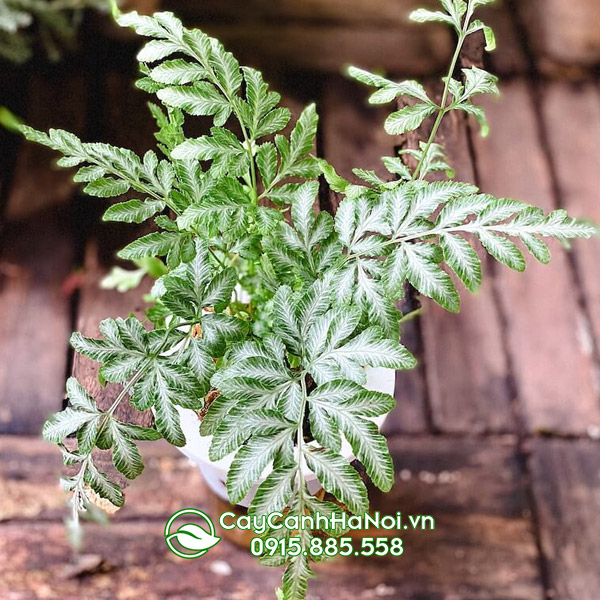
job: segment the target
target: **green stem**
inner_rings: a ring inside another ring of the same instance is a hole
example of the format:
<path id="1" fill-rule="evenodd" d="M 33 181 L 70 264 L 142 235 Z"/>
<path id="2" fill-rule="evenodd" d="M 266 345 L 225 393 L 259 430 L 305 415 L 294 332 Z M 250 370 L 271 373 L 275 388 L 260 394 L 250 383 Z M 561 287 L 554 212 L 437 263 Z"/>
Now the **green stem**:
<path id="1" fill-rule="evenodd" d="M 399 320 L 398 323 L 401 324 L 408 322 L 416 318 L 422 314 L 423 312 L 423 307 L 420 307 L 420 308 L 413 310 L 408 313 L 404 314 Z"/>
<path id="2" fill-rule="evenodd" d="M 450 90 L 450 82 L 455 71 L 464 42 L 467 36 L 467 32 L 470 21 L 473 14 L 473 0 L 469 0 L 468 6 L 462 28 L 459 33 L 457 44 L 447 75 L 437 117 L 424 149 L 423 153 L 412 176 L 413 181 L 420 177 L 421 170 L 431 147 L 436 137 L 444 117 L 448 113 L 450 109 L 446 106 Z"/>

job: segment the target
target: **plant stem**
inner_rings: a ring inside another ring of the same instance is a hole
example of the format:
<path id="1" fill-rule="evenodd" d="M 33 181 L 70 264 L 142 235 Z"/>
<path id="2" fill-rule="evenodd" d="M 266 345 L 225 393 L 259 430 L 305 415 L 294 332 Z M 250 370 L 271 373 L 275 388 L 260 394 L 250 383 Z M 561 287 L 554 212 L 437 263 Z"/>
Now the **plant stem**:
<path id="1" fill-rule="evenodd" d="M 437 117 L 421 157 L 413 174 L 412 180 L 421 179 L 420 173 L 432 145 L 436 137 L 444 117 L 449 111 L 448 107 L 446 106 L 450 90 L 450 82 L 456 68 L 464 42 L 467 36 L 467 31 L 473 12 L 473 0 L 469 0 L 468 6 L 462 28 L 458 34 L 458 38 L 456 48 L 445 79 L 445 83 Z"/>
<path id="2" fill-rule="evenodd" d="M 414 319 L 421 315 L 423 312 L 423 307 L 419 307 L 419 308 L 413 310 L 408 313 L 403 315 L 399 320 L 398 323 L 401 324 L 405 323 Z"/>
<path id="3" fill-rule="evenodd" d="M 116 409 L 120 403 L 127 394 L 131 389 L 141 378 L 145 373 L 145 368 L 148 364 L 144 363 L 123 388 L 113 403 L 108 410 L 106 414 L 113 415 Z"/>

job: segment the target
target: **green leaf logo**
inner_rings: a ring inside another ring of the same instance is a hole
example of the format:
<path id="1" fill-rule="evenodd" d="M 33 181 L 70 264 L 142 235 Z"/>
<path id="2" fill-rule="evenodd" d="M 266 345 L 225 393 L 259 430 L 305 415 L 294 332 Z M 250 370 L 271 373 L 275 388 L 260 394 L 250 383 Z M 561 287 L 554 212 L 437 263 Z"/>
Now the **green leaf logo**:
<path id="1" fill-rule="evenodd" d="M 218 543 L 222 539 L 215 535 L 215 527 L 210 517 L 200 510 L 188 508 L 179 511 L 172 515 L 165 527 L 164 535 L 167 546 L 175 555 L 188 559 L 197 558 L 207 553 L 207 551 Z M 187 523 L 182 525 L 174 532 L 171 531 L 174 521 L 178 518 L 185 515 L 192 515 L 196 517 L 200 517 L 207 523 L 207 529 L 195 523 Z M 175 541 L 183 548 L 192 552 L 184 552 L 174 545 Z"/>

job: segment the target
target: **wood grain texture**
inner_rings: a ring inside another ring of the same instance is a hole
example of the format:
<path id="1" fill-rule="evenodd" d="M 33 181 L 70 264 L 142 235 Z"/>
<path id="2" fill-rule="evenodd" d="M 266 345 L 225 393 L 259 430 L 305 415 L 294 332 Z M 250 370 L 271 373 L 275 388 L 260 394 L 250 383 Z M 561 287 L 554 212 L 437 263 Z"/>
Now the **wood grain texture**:
<path id="1" fill-rule="evenodd" d="M 397 468 L 397 483 L 391 494 L 374 496 L 374 507 L 386 514 L 433 515 L 436 526 L 434 531 L 402 530 L 405 552 L 402 557 L 338 559 L 315 567 L 319 577 L 311 583 L 311 597 L 331 599 L 393 597 L 401 600 L 416 599 L 465 598 L 493 600 L 530 600 L 542 597 L 536 561 L 536 550 L 525 514 L 527 508 L 513 439 L 480 442 L 424 437 L 394 440 L 391 445 Z M 60 598 L 173 598 L 196 597 L 234 600 L 271 598 L 274 588 L 279 584 L 280 572 L 261 567 L 253 556 L 224 539 L 203 560 L 202 565 L 174 557 L 165 547 L 163 537 L 164 518 L 141 521 L 123 520 L 107 527 L 86 524 L 85 550 L 112 564 L 112 571 L 67 579 L 64 574 L 72 564 L 71 551 L 65 543 L 63 525 L 52 523 L 0 523 L 0 596 L 10 591 L 24 598 L 38 598 L 47 589 Z M 180 492 L 173 485 L 163 485 L 162 497 L 175 498 Z M 398 532 L 371 530 L 368 535 L 394 536 Z M 199 493 L 194 506 L 206 507 L 206 497 Z M 354 539 L 355 548 L 360 542 L 362 532 Z"/>
<path id="2" fill-rule="evenodd" d="M 53 412 L 61 408 L 64 395 L 64 380 L 67 366 L 68 344 L 70 325 L 70 300 L 61 287 L 70 270 L 75 256 L 68 217 L 64 212 L 46 211 L 27 221 L 11 225 L 3 237 L 4 249 L 0 255 L 0 375 L 0 432 L 39 434 L 43 421 Z"/>
<path id="3" fill-rule="evenodd" d="M 524 40 L 520 37 L 516 22 L 516 15 L 506 0 L 497 0 L 490 5 L 481 7 L 478 11 L 478 16 L 483 22 L 492 27 L 496 36 L 497 48 L 494 52 L 486 55 L 486 60 L 489 64 L 490 70 L 501 75 L 526 75 L 529 68 L 529 61 L 524 49 Z"/>
<path id="4" fill-rule="evenodd" d="M 62 522 L 68 510 L 66 503 L 67 496 L 60 487 L 58 481 L 62 467 L 61 453 L 56 446 L 48 444 L 41 439 L 21 436 L 0 436 L 0 521 L 19 521 L 34 520 Z M 175 448 L 164 441 L 138 443 L 145 465 L 145 470 L 125 492 L 125 506 L 110 518 L 115 522 L 136 519 L 166 519 L 177 510 L 187 506 L 194 506 L 204 509 L 209 508 L 207 491 L 197 468 Z"/>
<path id="5" fill-rule="evenodd" d="M 19 148 L 4 211 L 4 231 L 1 239 L 0 278 L 0 431 L 5 432 L 38 434 L 44 420 L 53 412 L 61 407 L 67 363 L 67 343 L 70 326 L 70 298 L 62 286 L 73 265 L 75 253 L 72 218 L 66 207 L 54 207 L 70 200 L 74 192 L 69 173 L 55 168 L 51 164 L 56 156 L 35 144 L 23 143 Z M 42 74 L 33 71 L 29 80 L 27 120 L 34 126 L 46 129 L 50 126 L 65 126 L 81 133 L 85 119 L 85 90 L 83 77 L 54 72 Z M 59 82 L 76 105 L 57 105 L 54 99 Z M 16 147 L 12 140 L 8 147 Z"/>
<path id="6" fill-rule="evenodd" d="M 326 598 L 328 589 L 333 590 L 342 598 L 356 597 L 352 590 L 371 590 L 371 594 L 379 588 L 379 595 L 406 600 L 420 598 L 430 600 L 448 598 L 532 600 L 542 597 L 537 564 L 537 554 L 527 515 L 528 505 L 522 482 L 514 438 L 510 437 L 479 441 L 422 436 L 409 439 L 399 435 L 389 442 L 397 473 L 396 484 L 389 494 L 371 493 L 372 507 L 384 514 L 431 515 L 435 518 L 436 531 L 403 530 L 405 552 L 400 560 L 388 557 L 379 560 L 357 561 L 354 557 L 324 565 L 321 578 L 313 590 Z M 386 535 L 374 530 L 370 535 Z"/>
<path id="7" fill-rule="evenodd" d="M 323 133 L 322 154 L 336 169 L 339 174 L 354 181 L 358 181 L 352 172 L 353 167 L 375 170 L 382 178 L 391 179 L 390 175 L 384 167 L 380 157 L 393 155 L 397 139 L 386 134 L 383 128 L 383 123 L 388 112 L 385 108 L 369 106 L 366 101 L 368 91 L 361 84 L 340 78 L 328 78 L 324 85 L 323 100 L 319 108 L 322 118 L 322 129 Z M 413 370 L 396 372 L 396 388 L 397 408 L 389 416 L 385 426 L 386 433 L 402 432 L 421 432 L 427 429 L 426 408 L 426 393 L 423 369 L 419 367 Z M 419 357 L 422 345 L 418 321 L 410 321 L 402 328 L 402 342 Z M 333 192 L 330 196 L 330 209 L 334 212 L 342 198 Z"/>
<path id="8" fill-rule="evenodd" d="M 470 433 L 514 431 L 515 427 L 512 411 L 510 390 L 507 384 L 508 364 L 501 334 L 501 320 L 495 301 L 489 265 L 484 252 L 479 251 L 484 273 L 484 282 L 476 295 L 470 293 L 457 281 L 461 296 L 461 313 L 450 314 L 429 299 L 424 299 L 425 312 L 421 317 L 425 351 L 424 357 L 433 424 L 435 428 L 443 432 Z M 467 123 L 463 116 L 453 111 L 442 123 L 438 140 L 445 146 L 447 155 L 459 181 L 475 182 L 475 175 L 468 145 Z M 476 241 L 473 246 L 480 250 Z"/>
<path id="9" fill-rule="evenodd" d="M 207 24 L 202 27 L 211 35 L 219 39 L 245 63 L 260 66 L 278 64 L 287 68 L 311 69 L 338 75 L 346 64 L 355 64 L 368 69 L 384 68 L 388 73 L 404 73 L 412 75 L 434 72 L 443 67 L 451 50 L 447 36 L 438 37 L 436 32 L 422 35 L 412 29 L 402 30 L 363 26 L 352 28 L 337 26 L 317 25 L 310 27 L 294 24 L 268 25 L 264 23 L 251 28 L 244 24 L 221 25 Z"/>
<path id="10" fill-rule="evenodd" d="M 408 16 L 413 9 L 423 4 L 413 0 L 336 0 L 325 2 L 318 0 L 287 0 L 276 2 L 265 0 L 236 0 L 225 2 L 214 0 L 203 2 L 201 8 L 179 0 L 171 0 L 168 4 L 181 16 L 186 24 L 199 26 L 222 41 L 243 60 L 251 64 L 292 66 L 338 74 L 347 63 L 355 63 L 365 67 L 380 67 L 389 72 L 414 74 L 435 72 L 443 66 L 452 49 L 451 32 L 446 27 L 417 25 L 409 21 Z"/>
<path id="11" fill-rule="evenodd" d="M 284 22 L 289 21 L 312 24 L 319 22 L 341 24 L 372 24 L 387 28 L 405 28 L 409 25 L 408 16 L 413 9 L 426 6 L 430 8 L 436 7 L 435 0 L 363 0 L 331 0 L 325 3 L 318 0 L 281 0 L 275 3 L 265 0 L 231 0 L 225 3 L 218 0 L 204 0 L 201 9 L 184 0 L 170 0 L 169 5 L 178 9 L 179 13 L 189 18 L 199 18 L 207 22 L 229 22 L 240 20 L 255 22 Z"/>
<path id="12" fill-rule="evenodd" d="M 597 87 L 590 83 L 575 87 L 564 83 L 552 83 L 542 89 L 542 112 L 549 142 L 549 151 L 553 161 L 554 174 L 558 184 L 561 204 L 575 217 L 591 219 L 600 224 L 600 94 Z M 597 274 L 600 257 L 600 240 L 593 239 L 574 243 L 574 254 L 583 290 L 586 307 L 590 317 L 593 335 L 598 343 L 600 339 L 600 279 Z"/>
<path id="13" fill-rule="evenodd" d="M 600 446 L 594 442 L 538 439 L 533 442 L 531 459 L 532 479 L 541 533 L 541 544 L 547 566 L 550 587 L 547 597 L 563 600 L 596 600 L 600 584 L 600 551 L 597 544 L 600 533 Z"/>
<path id="14" fill-rule="evenodd" d="M 530 42 L 534 52 L 538 68 L 543 71 L 555 72 L 557 66 L 578 67 L 592 67 L 600 62 L 600 6 L 597 0 L 526 0 L 518 5 L 528 31 Z"/>
<path id="15" fill-rule="evenodd" d="M 55 167 L 53 163 L 57 157 L 55 152 L 33 143 L 23 143 L 16 162 L 13 180 L 4 216 L 6 220 L 15 220 L 24 218 L 44 208 L 65 204 L 72 198 L 75 187 L 71 179 L 71 171 Z M 85 125 L 85 117 L 87 97 L 86 80 L 85 76 L 68 74 L 61 70 L 55 71 L 35 72 L 30 76 L 28 93 L 29 101 L 26 114 L 22 115 L 31 126 L 45 130 L 51 127 L 63 128 L 78 135 L 82 135 Z M 65 101 L 56 103 L 56 95 L 59 88 Z"/>
<path id="16" fill-rule="evenodd" d="M 590 425 L 600 422 L 600 414 L 594 382 L 592 357 L 581 330 L 581 314 L 574 286 L 574 278 L 565 255 L 558 244 L 552 244 L 553 262 L 547 267 L 529 260 L 526 274 L 518 274 L 498 265 L 496 280 L 506 322 L 504 326 L 511 357 L 518 397 L 523 407 L 526 425 L 531 432 L 541 430 L 571 434 L 584 434 Z M 503 197 L 514 197 L 548 210 L 555 208 L 549 168 L 540 144 L 539 133 L 532 104 L 525 84 L 520 81 L 503 86 L 503 103 L 486 101 L 485 105 L 491 122 L 492 134 L 486 140 L 474 139 L 482 190 Z"/>

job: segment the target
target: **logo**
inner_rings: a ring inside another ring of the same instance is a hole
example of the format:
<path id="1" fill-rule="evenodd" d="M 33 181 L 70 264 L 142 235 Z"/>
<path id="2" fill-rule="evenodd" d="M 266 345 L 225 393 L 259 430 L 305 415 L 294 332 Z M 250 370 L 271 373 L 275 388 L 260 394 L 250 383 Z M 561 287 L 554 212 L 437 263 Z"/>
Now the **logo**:
<path id="1" fill-rule="evenodd" d="M 215 528 L 213 522 L 207 514 L 200 510 L 191 508 L 180 510 L 171 516 L 165 526 L 164 535 L 167 546 L 173 553 L 182 558 L 191 559 L 200 557 L 207 553 L 209 549 L 216 545 L 222 539 L 215 535 Z M 172 527 L 175 520 L 184 515 L 193 516 L 197 521 L 199 516 L 206 524 L 206 528 L 195 523 L 186 523 L 182 525 L 175 531 L 171 532 Z M 175 540 L 182 548 L 190 552 L 184 552 L 174 545 Z"/>

